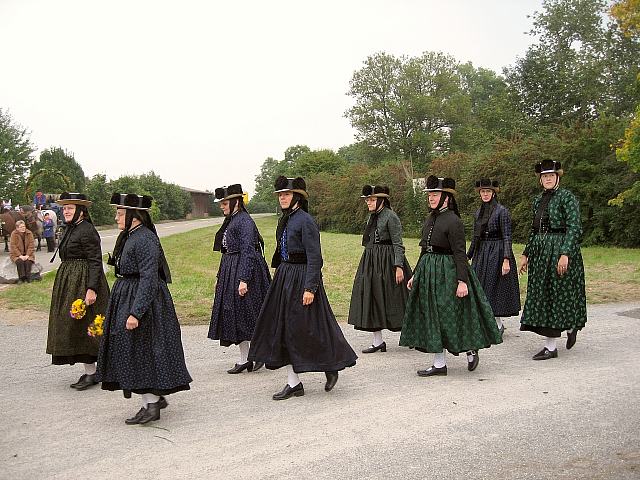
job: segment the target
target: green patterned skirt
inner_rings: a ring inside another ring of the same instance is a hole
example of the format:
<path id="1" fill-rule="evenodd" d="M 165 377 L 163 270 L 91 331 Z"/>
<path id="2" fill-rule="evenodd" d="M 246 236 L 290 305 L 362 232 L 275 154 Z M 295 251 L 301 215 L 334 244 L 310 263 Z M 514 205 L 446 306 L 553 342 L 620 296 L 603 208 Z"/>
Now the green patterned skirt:
<path id="1" fill-rule="evenodd" d="M 105 314 L 109 298 L 109 291 L 106 276 L 102 275 L 101 282 L 97 292 L 97 301 L 92 305 L 87 307 L 85 316 L 81 319 L 75 319 L 70 316 L 71 303 L 79 298 L 84 299 L 87 290 L 88 264 L 86 260 L 75 259 L 63 261 L 57 272 L 54 284 L 50 309 L 48 333 L 46 352 L 52 356 L 52 363 L 58 365 L 96 362 L 100 340 L 87 335 L 87 328 L 98 314 Z"/>
<path id="2" fill-rule="evenodd" d="M 567 271 L 562 277 L 557 274 L 557 265 L 560 255 L 560 249 L 564 240 L 564 234 L 536 234 L 529 246 L 527 296 L 521 320 L 521 330 L 533 331 L 541 335 L 552 337 L 559 337 L 562 331 L 574 329 L 581 329 L 585 326 L 587 319 L 584 267 L 580 249 L 577 245 L 569 254 L 569 262 Z"/>
<path id="3" fill-rule="evenodd" d="M 400 340 L 400 345 L 415 348 L 420 351 L 438 353 L 445 349 L 454 355 L 471 350 L 477 350 L 501 343 L 502 339 L 489 303 L 481 286 L 473 270 L 469 268 L 468 295 L 459 299 L 455 294 L 458 283 L 453 256 L 433 253 L 427 253 L 420 258 L 414 274 L 412 290 L 410 292 L 406 308 Z"/>

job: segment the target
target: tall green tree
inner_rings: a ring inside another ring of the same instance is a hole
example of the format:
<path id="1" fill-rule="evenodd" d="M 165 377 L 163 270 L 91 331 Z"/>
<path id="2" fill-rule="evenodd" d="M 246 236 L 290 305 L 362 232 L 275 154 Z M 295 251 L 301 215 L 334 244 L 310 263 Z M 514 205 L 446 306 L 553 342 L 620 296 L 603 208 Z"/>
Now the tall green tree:
<path id="1" fill-rule="evenodd" d="M 14 204 L 23 203 L 28 200 L 24 196 L 24 188 L 29 169 L 33 161 L 32 155 L 36 149 L 31 142 L 28 131 L 14 121 L 10 114 L 0 109 L 0 198 L 5 199 L 11 199 Z"/>
<path id="2" fill-rule="evenodd" d="M 320 150 L 310 151 L 299 156 L 295 162 L 293 168 L 296 176 L 308 177 L 309 175 L 323 172 L 337 174 L 347 165 L 348 162 L 331 150 L 327 149 Z"/>
<path id="3" fill-rule="evenodd" d="M 93 202 L 90 208 L 90 213 L 92 220 L 95 225 L 107 225 L 115 223 L 114 219 L 115 213 L 115 209 L 109 205 L 112 192 L 111 187 L 107 181 L 105 174 L 97 174 L 87 180 L 85 189 L 87 197 Z"/>
<path id="4" fill-rule="evenodd" d="M 34 162 L 30 170 L 30 175 L 33 179 L 30 186 L 32 193 L 37 190 L 41 190 L 46 193 L 58 193 L 67 190 L 78 192 L 84 192 L 85 188 L 86 180 L 83 169 L 75 159 L 73 153 L 65 150 L 61 147 L 52 147 L 42 151 L 38 161 Z M 68 180 L 63 179 L 64 175 Z M 68 186 L 67 181 L 71 183 Z"/>

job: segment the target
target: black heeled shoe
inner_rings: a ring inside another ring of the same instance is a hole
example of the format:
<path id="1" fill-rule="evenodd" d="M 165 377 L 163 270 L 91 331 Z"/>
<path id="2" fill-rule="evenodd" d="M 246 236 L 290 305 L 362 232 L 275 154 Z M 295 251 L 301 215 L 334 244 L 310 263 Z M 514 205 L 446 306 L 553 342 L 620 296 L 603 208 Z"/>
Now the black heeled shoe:
<path id="1" fill-rule="evenodd" d="M 329 372 L 325 372 L 325 375 L 327 380 L 324 388 L 326 392 L 328 392 L 332 390 L 336 384 L 339 376 L 338 371 L 327 371 Z"/>
<path id="2" fill-rule="evenodd" d="M 368 348 L 362 350 L 362 353 L 366 354 L 373 353 L 378 352 L 376 351 L 386 352 L 386 342 L 384 342 L 377 346 L 372 346 Z"/>
<path id="3" fill-rule="evenodd" d="M 470 362 L 468 359 L 468 371 L 474 371 L 477 367 L 479 363 L 479 355 L 477 351 L 471 351 L 467 352 L 467 355 L 471 355 L 472 358 Z"/>
<path id="4" fill-rule="evenodd" d="M 533 360 L 545 360 L 558 357 L 558 354 L 557 349 L 553 351 L 549 351 L 545 346 L 545 348 L 533 356 Z"/>
<path id="5" fill-rule="evenodd" d="M 166 397 L 160 396 L 158 401 L 157 403 L 160 409 L 165 409 L 168 405 L 168 403 L 165 398 Z"/>
<path id="6" fill-rule="evenodd" d="M 567 332 L 567 338 L 566 347 L 568 350 L 572 348 L 575 344 L 576 343 L 578 330 L 574 329 Z"/>
<path id="7" fill-rule="evenodd" d="M 145 424 L 150 422 L 155 421 L 160 419 L 160 408 L 159 401 L 155 403 L 149 403 L 141 416 L 138 421 L 138 424 Z"/>
<path id="8" fill-rule="evenodd" d="M 129 418 L 125 419 L 125 424 L 129 425 L 133 425 L 138 424 L 140 420 L 143 416 L 145 412 L 145 407 L 142 407 L 134 416 Z"/>
<path id="9" fill-rule="evenodd" d="M 78 381 L 72 384 L 70 384 L 70 388 L 77 388 L 77 386 L 84 382 L 84 378 L 88 375 L 84 374 L 78 379 Z"/>
<path id="10" fill-rule="evenodd" d="M 95 379 L 95 374 L 90 375 L 85 373 L 75 385 L 71 387 L 79 391 L 85 390 L 99 383 Z"/>
<path id="11" fill-rule="evenodd" d="M 258 370 L 264 366 L 264 363 L 262 362 L 255 362 L 254 361 L 252 370 L 249 370 L 254 372 Z"/>
<path id="12" fill-rule="evenodd" d="M 227 371 L 228 374 L 238 374 L 242 372 L 246 369 L 250 372 L 253 370 L 253 362 L 248 361 L 248 362 L 241 364 L 236 363 L 235 365 L 232 369 L 228 370 Z"/>
<path id="13" fill-rule="evenodd" d="M 297 386 L 291 387 L 287 384 L 285 386 L 280 392 L 276 393 L 272 396 L 273 400 L 285 400 L 293 396 L 299 397 L 304 395 L 304 388 L 302 382 L 301 382 L 296 385 Z"/>
<path id="14" fill-rule="evenodd" d="M 438 376 L 447 376 L 447 366 L 440 367 L 436 367 L 432 365 L 432 366 L 426 369 L 417 371 L 417 375 L 421 377 Z"/>

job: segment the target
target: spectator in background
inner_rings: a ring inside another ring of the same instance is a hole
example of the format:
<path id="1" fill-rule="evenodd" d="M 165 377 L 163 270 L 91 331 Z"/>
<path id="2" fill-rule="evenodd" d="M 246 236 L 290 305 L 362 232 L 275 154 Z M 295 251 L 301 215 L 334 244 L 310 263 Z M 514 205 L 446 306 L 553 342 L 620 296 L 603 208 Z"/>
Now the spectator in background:
<path id="1" fill-rule="evenodd" d="M 10 239 L 10 259 L 16 266 L 18 274 L 18 283 L 30 282 L 31 276 L 31 270 L 35 260 L 35 246 L 34 237 L 31 231 L 27 230 L 24 220 L 18 220 L 15 225 L 15 229 L 12 233 Z"/>
<path id="2" fill-rule="evenodd" d="M 0 208 L 0 213 L 1 213 L 7 210 L 11 210 L 12 208 L 11 199 L 3 199 Z"/>
<path id="3" fill-rule="evenodd" d="M 55 244 L 54 238 L 55 232 L 55 225 L 49 214 L 50 213 L 44 213 L 43 224 L 43 235 L 47 243 L 47 252 L 53 252 Z"/>
<path id="4" fill-rule="evenodd" d="M 46 203 L 46 197 L 41 190 L 38 190 L 35 195 L 33 203 L 35 208 L 39 210 L 43 208 Z"/>

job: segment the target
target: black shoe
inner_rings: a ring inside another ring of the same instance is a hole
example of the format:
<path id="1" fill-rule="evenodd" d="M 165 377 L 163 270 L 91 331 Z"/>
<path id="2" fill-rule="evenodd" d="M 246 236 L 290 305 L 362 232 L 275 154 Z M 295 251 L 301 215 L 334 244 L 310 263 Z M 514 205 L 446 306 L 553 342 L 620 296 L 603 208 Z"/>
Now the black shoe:
<path id="1" fill-rule="evenodd" d="M 258 370 L 264 366 L 264 363 L 262 362 L 255 362 L 254 361 L 252 370 L 249 370 L 254 372 Z"/>
<path id="2" fill-rule="evenodd" d="M 74 385 L 76 386 L 72 387 L 79 391 L 82 391 L 87 389 L 97 384 L 98 383 L 95 379 L 95 374 L 90 375 L 86 374 L 81 377 L 81 379 Z"/>
<path id="3" fill-rule="evenodd" d="M 567 337 L 566 347 L 568 350 L 570 349 L 575 345 L 577 338 L 578 329 L 574 329 L 569 331 L 568 330 Z"/>
<path id="4" fill-rule="evenodd" d="M 143 416 L 146 410 L 143 406 L 134 416 L 129 418 L 125 419 L 125 424 L 129 425 L 133 425 L 138 424 L 140 420 Z"/>
<path id="5" fill-rule="evenodd" d="M 138 421 L 139 424 L 145 424 L 150 422 L 155 421 L 160 419 L 160 408 L 159 401 L 155 403 L 149 403 L 141 416 Z"/>
<path id="6" fill-rule="evenodd" d="M 552 358 L 557 358 L 558 354 L 557 349 L 553 351 L 549 351 L 545 346 L 545 348 L 533 356 L 533 360 L 546 360 Z"/>
<path id="7" fill-rule="evenodd" d="M 235 366 L 231 369 L 227 371 L 227 373 L 232 374 L 238 374 L 244 371 L 245 369 L 249 371 L 252 371 L 253 367 L 253 362 L 245 362 L 247 363 L 240 364 L 236 363 Z"/>
<path id="8" fill-rule="evenodd" d="M 362 350 L 362 353 L 366 354 L 370 353 L 374 353 L 378 351 L 385 352 L 386 352 L 386 342 L 384 342 L 377 346 L 372 346 L 368 348 Z"/>
<path id="9" fill-rule="evenodd" d="M 158 401 L 157 403 L 160 409 L 165 409 L 168 405 L 168 403 L 165 398 L 166 397 L 160 396 Z"/>
<path id="10" fill-rule="evenodd" d="M 78 381 L 70 385 L 70 388 L 77 388 L 77 386 L 83 383 L 87 375 L 86 374 L 82 374 Z"/>
<path id="11" fill-rule="evenodd" d="M 300 396 L 304 396 L 304 388 L 302 382 L 297 385 L 291 388 L 287 383 L 281 391 L 277 393 L 272 396 L 273 400 L 284 400 L 289 398 L 293 396 L 299 397 Z"/>
<path id="12" fill-rule="evenodd" d="M 424 377 L 433 376 L 447 376 L 447 367 L 446 365 L 442 367 L 438 367 L 432 366 L 424 370 L 418 370 L 417 372 L 418 376 Z"/>
<path id="13" fill-rule="evenodd" d="M 477 351 L 472 350 L 472 351 L 467 352 L 467 355 L 471 355 L 472 357 L 471 361 L 468 361 L 468 370 L 470 371 L 474 371 L 477 367 L 479 363 L 479 355 Z"/>
<path id="14" fill-rule="evenodd" d="M 325 391 L 328 392 L 332 390 L 336 384 L 339 376 L 338 371 L 327 371 L 329 372 L 325 372 L 325 375 L 327 380 L 325 386 Z"/>

